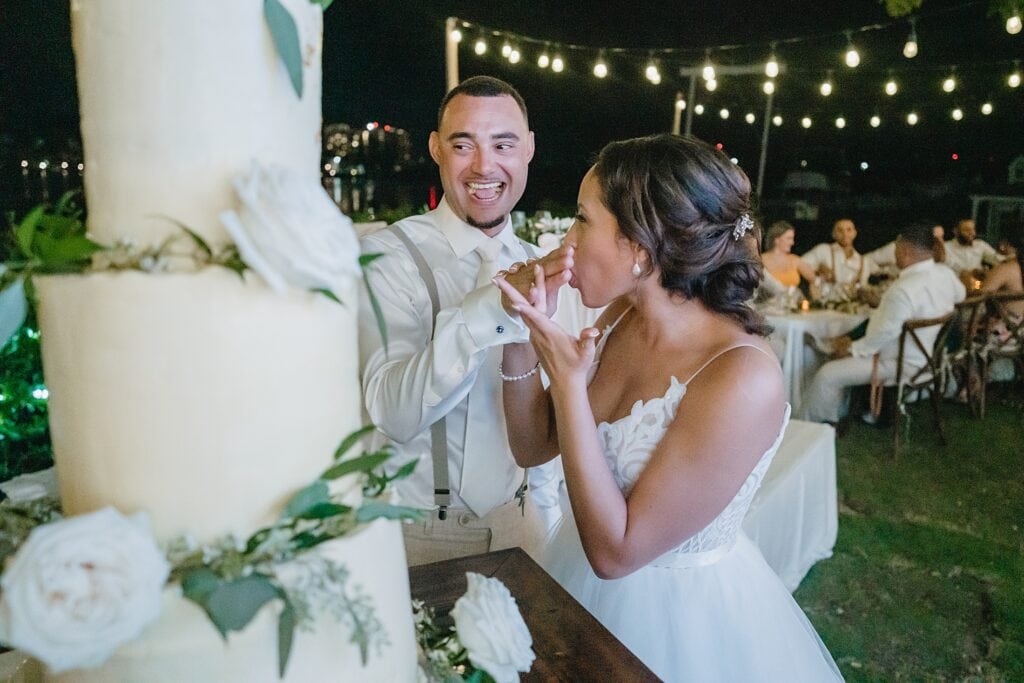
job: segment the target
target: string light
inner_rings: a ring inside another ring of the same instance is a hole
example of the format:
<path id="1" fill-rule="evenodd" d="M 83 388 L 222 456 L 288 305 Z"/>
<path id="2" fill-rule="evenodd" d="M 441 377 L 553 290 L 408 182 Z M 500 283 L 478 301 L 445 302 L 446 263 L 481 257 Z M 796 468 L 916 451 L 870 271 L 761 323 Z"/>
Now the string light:
<path id="1" fill-rule="evenodd" d="M 964 115 L 962 109 L 957 107 L 952 110 L 951 114 L 953 121 L 961 121 Z"/>
<path id="2" fill-rule="evenodd" d="M 812 119 L 808 116 L 804 116 L 801 120 L 801 126 L 806 129 L 809 129 L 812 125 Z"/>
<path id="3" fill-rule="evenodd" d="M 593 74 L 598 78 L 605 78 L 608 74 L 608 68 L 603 57 L 603 51 L 599 52 L 597 60 L 593 68 Z"/>
<path id="4" fill-rule="evenodd" d="M 703 104 L 697 104 L 694 108 L 694 113 L 698 115 L 703 115 L 705 109 Z"/>
<path id="5" fill-rule="evenodd" d="M 878 128 L 881 124 L 881 118 L 877 115 L 873 115 L 870 119 L 869 123 L 872 128 Z"/>
<path id="6" fill-rule="evenodd" d="M 749 112 L 745 115 L 745 119 L 746 123 L 750 124 L 754 124 L 756 120 L 756 119 L 755 115 L 751 112 Z"/>
<path id="7" fill-rule="evenodd" d="M 847 40 L 847 50 L 845 54 L 845 62 L 848 67 L 855 68 L 860 64 L 860 55 L 853 43 L 852 38 L 852 32 L 848 31 L 846 32 Z"/>
<path id="8" fill-rule="evenodd" d="M 661 77 L 656 63 L 652 56 L 645 70 L 645 77 L 652 83 L 656 84 L 660 83 Z"/>
<path id="9" fill-rule="evenodd" d="M 1012 88 L 1020 87 L 1022 79 L 1020 69 L 1020 60 L 1014 60 L 1014 71 L 1008 76 L 1007 81 L 1009 87 Z"/>
<path id="10" fill-rule="evenodd" d="M 774 93 L 776 88 L 774 81 L 768 80 L 764 82 L 762 87 L 763 91 L 766 95 L 770 95 Z"/>
<path id="11" fill-rule="evenodd" d="M 482 55 L 486 53 L 487 49 L 487 44 L 483 37 L 479 37 L 476 41 L 474 45 L 474 52 L 478 55 Z"/>
<path id="12" fill-rule="evenodd" d="M 685 110 L 686 106 L 686 101 L 682 97 L 680 93 L 676 100 L 675 105 L 677 109 L 681 111 Z"/>
<path id="13" fill-rule="evenodd" d="M 512 47 L 510 43 L 506 40 L 503 44 L 501 49 L 501 53 L 503 57 L 508 58 L 512 51 Z"/>
<path id="14" fill-rule="evenodd" d="M 776 126 L 781 126 L 783 123 L 783 117 L 780 115 L 775 115 L 772 119 L 772 123 Z"/>
<path id="15" fill-rule="evenodd" d="M 511 64 L 517 64 L 521 59 L 521 54 L 518 48 L 513 48 L 508 56 L 508 59 Z"/>
<path id="16" fill-rule="evenodd" d="M 539 56 L 537 62 L 539 67 L 543 69 L 548 67 L 550 64 L 550 57 L 548 53 L 548 45 L 544 45 L 546 46 Z"/>
<path id="17" fill-rule="evenodd" d="M 712 92 L 716 90 L 718 84 L 716 79 L 710 79 L 705 82 L 705 86 L 708 91 Z"/>
<path id="18" fill-rule="evenodd" d="M 705 64 L 702 70 L 702 76 L 705 81 L 715 80 L 716 76 L 716 71 L 711 61 L 710 50 L 705 50 Z"/>
<path id="19" fill-rule="evenodd" d="M 943 91 L 949 93 L 953 92 L 956 89 L 957 83 L 955 76 L 955 67 L 953 67 L 951 71 L 949 76 L 943 81 L 942 86 Z"/>
<path id="20" fill-rule="evenodd" d="M 730 115 L 730 111 L 726 108 L 722 108 L 719 112 L 720 117 L 724 120 L 728 119 Z"/>
<path id="21" fill-rule="evenodd" d="M 551 63 L 551 67 L 552 71 L 556 73 L 560 73 L 564 70 L 565 66 L 564 60 L 561 56 L 556 54 L 556 56 L 552 59 Z"/>
<path id="22" fill-rule="evenodd" d="M 1007 18 L 1005 27 L 1007 32 L 1012 35 L 1015 35 L 1021 32 L 1022 28 L 1022 19 L 1018 10 L 1014 14 Z"/>
<path id="23" fill-rule="evenodd" d="M 770 48 L 771 50 L 769 58 L 765 66 L 765 73 L 767 77 L 774 78 L 778 76 L 779 70 L 779 66 L 775 52 L 775 42 L 772 42 Z"/>
<path id="24" fill-rule="evenodd" d="M 451 41 L 457 43 L 461 42 L 463 35 L 460 29 L 455 28 L 450 32 L 449 37 Z"/>
<path id="25" fill-rule="evenodd" d="M 919 117 L 917 113 L 913 112 L 909 112 L 906 118 L 907 123 L 912 126 L 916 125 L 919 121 Z"/>
<path id="26" fill-rule="evenodd" d="M 916 18 L 910 18 L 910 31 L 902 52 L 905 58 L 911 59 L 917 56 L 918 52 L 918 41 L 916 31 Z"/>
<path id="27" fill-rule="evenodd" d="M 831 95 L 833 90 L 832 77 L 832 72 L 830 69 L 827 73 L 826 80 L 822 82 L 819 89 L 822 96 L 826 97 Z"/>
<path id="28" fill-rule="evenodd" d="M 890 96 L 894 96 L 898 91 L 898 85 L 890 69 L 889 74 L 889 80 L 885 83 L 884 90 L 886 94 Z"/>
<path id="29" fill-rule="evenodd" d="M 843 129 L 846 125 L 846 121 L 844 117 L 841 116 L 836 118 L 835 125 L 837 129 Z"/>
<path id="30" fill-rule="evenodd" d="M 981 105 L 981 113 L 986 116 L 991 114 L 993 111 L 993 106 L 990 102 L 986 102 Z"/>

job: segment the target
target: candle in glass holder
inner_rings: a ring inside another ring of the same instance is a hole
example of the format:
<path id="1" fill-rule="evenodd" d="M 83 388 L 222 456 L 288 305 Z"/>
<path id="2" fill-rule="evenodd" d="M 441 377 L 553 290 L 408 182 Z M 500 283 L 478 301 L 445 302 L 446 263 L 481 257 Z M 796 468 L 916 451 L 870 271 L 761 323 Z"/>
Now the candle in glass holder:
<path id="1" fill-rule="evenodd" d="M 800 310 L 803 312 L 807 312 L 810 308 L 810 304 L 809 300 L 805 299 L 803 299 L 800 303 Z"/>

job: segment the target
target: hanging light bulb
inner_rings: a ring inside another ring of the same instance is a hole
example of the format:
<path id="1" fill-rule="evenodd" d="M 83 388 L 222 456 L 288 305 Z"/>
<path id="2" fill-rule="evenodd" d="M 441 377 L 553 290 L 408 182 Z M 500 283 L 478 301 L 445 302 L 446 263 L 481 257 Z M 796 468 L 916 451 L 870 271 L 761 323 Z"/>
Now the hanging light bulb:
<path id="1" fill-rule="evenodd" d="M 993 111 L 993 105 L 989 102 L 984 102 L 981 107 L 981 113 L 986 116 L 991 114 Z"/>
<path id="2" fill-rule="evenodd" d="M 537 63 L 540 68 L 547 68 L 550 64 L 550 57 L 548 53 L 548 47 L 546 44 L 544 49 L 541 53 L 538 58 Z"/>
<path id="3" fill-rule="evenodd" d="M 595 63 L 593 69 L 593 74 L 599 78 L 605 78 L 608 74 L 608 68 L 603 56 L 603 50 L 598 55 L 597 61 Z"/>
<path id="4" fill-rule="evenodd" d="M 918 52 L 918 41 L 916 31 L 916 18 L 910 18 L 910 31 L 903 49 L 903 54 L 906 58 L 911 59 L 917 56 Z"/>
<path id="5" fill-rule="evenodd" d="M 716 90 L 718 84 L 716 79 L 710 79 L 705 82 L 705 86 L 708 91 L 712 92 Z"/>
<path id="6" fill-rule="evenodd" d="M 949 76 L 943 81 L 942 86 L 943 91 L 949 93 L 953 92 L 957 86 L 957 82 L 955 76 L 955 67 L 953 67 Z"/>
<path id="7" fill-rule="evenodd" d="M 694 108 L 694 113 L 698 115 L 702 115 L 704 113 L 705 109 L 703 104 L 697 104 Z"/>
<path id="8" fill-rule="evenodd" d="M 517 64 L 521 59 L 521 51 L 517 48 L 513 48 L 508 56 L 508 59 L 511 64 Z"/>
<path id="9" fill-rule="evenodd" d="M 560 73 L 564 70 L 565 64 L 563 58 L 559 55 L 556 54 L 552 59 L 551 63 L 551 67 L 552 71 L 556 73 Z"/>
<path id="10" fill-rule="evenodd" d="M 745 116 L 745 121 L 749 124 L 754 124 L 756 120 L 755 116 L 752 112 L 748 112 Z"/>
<path id="11" fill-rule="evenodd" d="M 776 126 L 781 126 L 783 123 L 783 117 L 780 115 L 775 115 L 772 119 L 772 123 Z"/>
<path id="12" fill-rule="evenodd" d="M 853 43 L 852 38 L 852 32 L 847 32 L 846 34 L 848 43 L 845 55 L 845 62 L 848 67 L 853 68 L 857 67 L 860 63 L 860 55 Z"/>
<path id="13" fill-rule="evenodd" d="M 482 55 L 486 53 L 487 49 L 487 44 L 483 37 L 479 37 L 474 44 L 474 52 L 478 55 Z"/>
<path id="14" fill-rule="evenodd" d="M 1019 10 L 1006 19 L 1006 32 L 1012 35 L 1015 35 L 1021 32 L 1022 28 L 1022 20 Z"/>
<path id="15" fill-rule="evenodd" d="M 822 96 L 828 96 L 832 94 L 833 89 L 832 78 L 832 73 L 830 69 L 827 73 L 826 80 L 822 82 L 819 89 Z"/>
<path id="16" fill-rule="evenodd" d="M 676 109 L 680 111 L 685 110 L 686 106 L 686 101 L 682 97 L 681 93 L 679 93 L 675 102 Z"/>
<path id="17" fill-rule="evenodd" d="M 716 76 L 715 69 L 711 61 L 710 50 L 706 50 L 705 55 L 705 64 L 702 70 L 702 76 L 705 81 L 715 80 Z"/>
<path id="18" fill-rule="evenodd" d="M 730 114 L 730 110 L 726 108 L 722 108 L 719 113 L 720 117 L 724 120 L 729 118 Z"/>
<path id="19" fill-rule="evenodd" d="M 776 88 L 774 81 L 770 80 L 766 80 L 762 86 L 764 94 L 770 95 L 774 93 Z"/>
<path id="20" fill-rule="evenodd" d="M 952 110 L 951 115 L 954 121 L 961 121 L 964 115 L 962 109 L 959 107 L 957 107 Z"/>
<path id="21" fill-rule="evenodd" d="M 765 73 L 767 77 L 774 78 L 778 76 L 779 72 L 779 64 L 775 52 L 775 44 L 774 41 L 771 45 L 771 50 L 769 58 L 765 66 Z"/>
<path id="22" fill-rule="evenodd" d="M 458 28 L 454 28 L 449 35 L 449 39 L 453 42 L 457 43 L 461 42 L 463 36 L 462 31 Z"/>
<path id="23" fill-rule="evenodd" d="M 836 128 L 841 129 L 845 128 L 846 124 L 846 121 L 844 117 L 841 116 L 836 118 L 835 123 Z"/>
<path id="24" fill-rule="evenodd" d="M 801 119 L 801 126 L 806 129 L 810 128 L 812 124 L 812 119 L 808 116 L 806 116 Z"/>
<path id="25" fill-rule="evenodd" d="M 506 39 L 501 48 L 501 53 L 503 57 L 508 58 L 512 51 L 512 46 Z"/>
<path id="26" fill-rule="evenodd" d="M 912 126 L 916 125 L 919 121 L 919 117 L 917 113 L 911 111 L 906 118 L 907 123 Z"/>
<path id="27" fill-rule="evenodd" d="M 879 127 L 881 123 L 881 118 L 877 115 L 873 115 L 870 119 L 869 123 L 871 127 L 875 128 Z"/>
<path id="28" fill-rule="evenodd" d="M 885 83 L 884 90 L 886 94 L 890 96 L 894 96 L 898 91 L 898 85 L 895 79 L 890 75 L 889 80 Z"/>
<path id="29" fill-rule="evenodd" d="M 1008 76 L 1007 81 L 1009 88 L 1018 88 L 1021 84 L 1022 78 L 1020 70 L 1020 60 L 1014 60 L 1014 71 Z"/>
<path id="30" fill-rule="evenodd" d="M 645 70 L 645 76 L 650 82 L 655 83 L 660 82 L 660 73 L 655 61 L 652 56 Z"/>

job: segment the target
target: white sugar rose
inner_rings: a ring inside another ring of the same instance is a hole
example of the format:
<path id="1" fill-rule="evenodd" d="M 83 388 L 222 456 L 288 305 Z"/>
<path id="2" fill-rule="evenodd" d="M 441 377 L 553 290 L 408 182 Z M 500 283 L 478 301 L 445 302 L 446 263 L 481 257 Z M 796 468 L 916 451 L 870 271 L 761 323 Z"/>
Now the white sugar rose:
<path id="1" fill-rule="evenodd" d="M 350 219 L 341 212 L 318 184 L 280 166 L 263 167 L 254 162 L 247 175 L 239 176 L 234 183 L 241 205 L 238 211 L 224 211 L 220 216 L 221 221 L 235 242 L 242 260 L 266 280 L 275 291 L 282 292 L 289 286 L 304 289 L 337 289 L 348 277 L 359 276 L 359 244 Z"/>
<path id="2" fill-rule="evenodd" d="M 468 592 L 456 602 L 451 614 L 454 620 L 458 638 L 466 649 L 471 663 L 491 675 L 497 683 L 513 682 L 519 680 L 518 672 L 528 672 L 535 658 L 532 648 L 532 638 L 512 595 L 500 580 L 473 573 L 467 573 Z"/>
<path id="3" fill-rule="evenodd" d="M 541 233 L 537 239 L 538 248 L 545 254 L 557 248 L 561 245 L 564 235 L 560 235 L 555 233 Z"/>
<path id="4" fill-rule="evenodd" d="M 0 602 L 0 635 L 6 643 L 24 650 L 43 661 L 54 672 L 100 665 L 122 644 L 136 638 L 160 613 L 162 591 L 170 569 L 152 534 L 147 517 L 142 513 L 127 517 L 109 507 L 96 512 L 37 527 L 12 559 L 0 582 L 3 592 Z"/>

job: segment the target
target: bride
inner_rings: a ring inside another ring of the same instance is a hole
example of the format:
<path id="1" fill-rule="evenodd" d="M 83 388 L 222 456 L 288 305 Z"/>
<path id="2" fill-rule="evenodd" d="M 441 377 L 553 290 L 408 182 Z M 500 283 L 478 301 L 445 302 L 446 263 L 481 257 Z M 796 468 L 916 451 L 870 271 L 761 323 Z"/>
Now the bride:
<path id="1" fill-rule="evenodd" d="M 546 549 L 544 567 L 662 679 L 670 681 L 834 680 L 842 678 L 829 653 L 798 606 L 739 525 L 778 446 L 790 415 L 779 365 L 765 339 L 766 323 L 745 304 L 761 277 L 755 226 L 749 215 L 750 181 L 726 156 L 696 139 L 662 135 L 608 144 L 581 183 L 576 220 L 562 246 L 570 270 L 546 279 L 542 265 L 512 267 L 495 279 L 507 307 L 518 310 L 531 332 L 531 343 L 505 346 L 501 370 L 510 443 L 521 466 L 540 465 L 561 453 L 571 508 Z M 578 289 L 585 306 L 608 307 L 596 324 L 574 339 L 550 320 L 554 291 L 565 282 Z M 526 298 L 509 282 L 531 276 L 534 283 Z M 536 369 L 542 366 L 551 385 L 545 392 Z"/>

